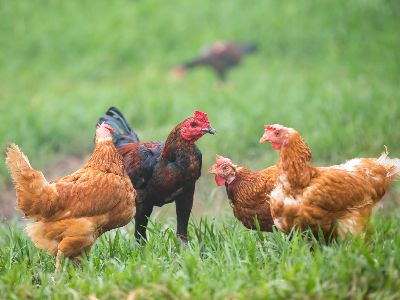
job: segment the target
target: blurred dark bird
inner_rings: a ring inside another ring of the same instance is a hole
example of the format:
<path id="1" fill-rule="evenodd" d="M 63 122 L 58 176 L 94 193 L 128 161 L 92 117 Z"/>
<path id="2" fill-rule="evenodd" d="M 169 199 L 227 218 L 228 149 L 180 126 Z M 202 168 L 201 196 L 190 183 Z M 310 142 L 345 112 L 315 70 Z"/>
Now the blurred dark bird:
<path id="1" fill-rule="evenodd" d="M 201 174 L 202 156 L 200 151 L 194 143 L 207 133 L 215 134 L 215 130 L 211 126 L 206 113 L 195 111 L 193 116 L 184 120 L 172 129 L 165 141 L 140 142 L 137 135 L 131 129 L 121 112 L 112 106 L 99 121 L 104 122 L 113 128 L 113 142 L 124 160 L 125 168 L 138 194 L 136 200 L 135 235 L 137 240 L 146 239 L 146 227 L 154 206 L 161 206 L 175 201 L 177 218 L 177 237 L 186 244 L 188 222 L 192 207 L 195 184 Z"/>
<path id="2" fill-rule="evenodd" d="M 233 67 L 240 63 L 244 55 L 258 51 L 258 47 L 255 43 L 244 44 L 240 44 L 229 42 L 218 41 L 209 47 L 205 48 L 198 57 L 175 68 L 173 72 L 175 78 L 182 78 L 187 70 L 200 66 L 205 66 L 210 67 L 214 70 L 221 81 L 225 81 L 227 77 L 227 72 Z"/>

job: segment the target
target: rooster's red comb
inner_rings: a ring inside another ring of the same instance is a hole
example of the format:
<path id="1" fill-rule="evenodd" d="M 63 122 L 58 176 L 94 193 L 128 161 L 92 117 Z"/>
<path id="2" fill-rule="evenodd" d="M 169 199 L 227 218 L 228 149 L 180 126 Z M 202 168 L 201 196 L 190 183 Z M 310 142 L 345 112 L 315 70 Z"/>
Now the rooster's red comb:
<path id="1" fill-rule="evenodd" d="M 198 110 L 197 110 L 195 111 L 194 112 L 194 117 L 195 119 L 205 123 L 209 123 L 208 117 L 207 114 Z"/>

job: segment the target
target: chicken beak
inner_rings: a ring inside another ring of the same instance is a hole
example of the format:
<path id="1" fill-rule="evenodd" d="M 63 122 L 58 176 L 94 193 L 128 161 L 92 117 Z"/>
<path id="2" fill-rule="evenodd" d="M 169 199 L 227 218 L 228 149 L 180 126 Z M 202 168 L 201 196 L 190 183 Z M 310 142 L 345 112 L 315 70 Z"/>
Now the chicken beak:
<path id="1" fill-rule="evenodd" d="M 264 134 L 259 141 L 259 143 L 266 143 L 264 142 L 269 141 L 269 133 L 265 132 Z"/>
<path id="2" fill-rule="evenodd" d="M 209 168 L 208 171 L 209 174 L 216 174 L 217 170 L 216 169 L 216 165 L 215 164 Z"/>
<path id="3" fill-rule="evenodd" d="M 210 127 L 208 128 L 202 129 L 203 132 L 208 133 L 214 135 L 216 134 L 216 130 L 214 128 Z"/>

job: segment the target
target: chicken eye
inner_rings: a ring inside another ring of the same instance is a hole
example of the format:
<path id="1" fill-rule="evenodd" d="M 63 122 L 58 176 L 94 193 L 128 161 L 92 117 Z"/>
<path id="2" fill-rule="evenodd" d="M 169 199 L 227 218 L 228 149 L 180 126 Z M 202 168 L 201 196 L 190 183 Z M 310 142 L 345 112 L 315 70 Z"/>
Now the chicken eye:
<path id="1" fill-rule="evenodd" d="M 198 124 L 193 122 L 189 125 L 193 128 L 199 127 L 198 126 Z"/>
<path id="2" fill-rule="evenodd" d="M 274 134 L 277 138 L 278 137 L 280 133 L 279 131 L 275 131 Z"/>

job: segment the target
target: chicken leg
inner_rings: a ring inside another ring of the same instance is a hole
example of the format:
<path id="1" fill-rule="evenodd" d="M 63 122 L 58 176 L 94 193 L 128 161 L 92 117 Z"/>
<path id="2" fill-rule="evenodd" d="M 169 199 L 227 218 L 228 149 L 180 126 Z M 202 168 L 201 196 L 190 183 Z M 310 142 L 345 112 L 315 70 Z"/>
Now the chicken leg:
<path id="1" fill-rule="evenodd" d="M 193 195 L 195 187 L 196 186 L 192 185 L 186 188 L 185 188 L 183 192 L 175 199 L 176 204 L 177 224 L 177 237 L 185 246 L 188 243 L 187 232 L 188 223 L 193 204 Z"/>

